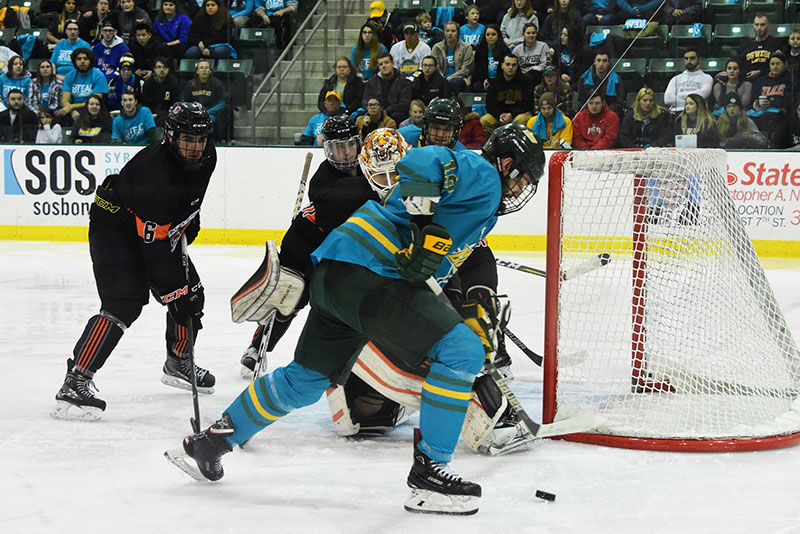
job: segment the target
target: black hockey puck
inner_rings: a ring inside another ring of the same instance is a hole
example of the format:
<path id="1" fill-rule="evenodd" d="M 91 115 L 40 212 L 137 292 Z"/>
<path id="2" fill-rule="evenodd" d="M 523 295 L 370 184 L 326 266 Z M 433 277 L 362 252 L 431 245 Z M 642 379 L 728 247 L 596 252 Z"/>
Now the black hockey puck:
<path id="1" fill-rule="evenodd" d="M 556 495 L 542 490 L 536 490 L 535 496 L 538 498 L 549 501 L 554 501 L 556 497 Z"/>

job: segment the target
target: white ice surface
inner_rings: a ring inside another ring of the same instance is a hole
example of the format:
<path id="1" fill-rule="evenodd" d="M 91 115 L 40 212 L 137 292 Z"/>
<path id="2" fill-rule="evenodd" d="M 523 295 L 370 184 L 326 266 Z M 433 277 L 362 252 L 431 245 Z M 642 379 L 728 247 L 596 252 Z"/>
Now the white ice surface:
<path id="1" fill-rule="evenodd" d="M 129 330 L 95 380 L 109 406 L 98 423 L 53 421 L 48 415 L 65 372 L 65 363 L 88 318 L 99 310 L 87 244 L 0 242 L 0 403 L 3 425 L 0 434 L 0 533 L 245 533 L 451 533 L 684 532 L 800 533 L 800 447 L 750 453 L 694 454 L 633 451 L 545 440 L 524 451 L 498 458 L 482 457 L 459 445 L 453 465 L 459 473 L 482 484 L 484 494 L 478 515 L 462 518 L 417 515 L 404 512 L 405 478 L 411 463 L 411 423 L 380 439 L 350 440 L 337 437 L 332 430 L 325 400 L 289 416 L 254 437 L 248 447 L 223 457 L 226 477 L 218 483 L 197 483 L 166 463 L 161 452 L 177 446 L 189 429 L 191 395 L 159 383 L 164 356 L 164 310 L 153 301 Z M 206 314 L 197 345 L 197 361 L 217 375 L 217 393 L 200 399 L 203 426 L 210 424 L 247 384 L 239 376 L 238 361 L 253 328 L 230 322 L 228 298 L 260 263 L 261 247 L 191 246 L 191 254 L 206 288 Z M 541 352 L 543 280 L 502 268 L 500 289 L 514 297 L 513 332 Z M 775 262 L 768 272 L 795 336 L 800 335 L 800 270 L 796 263 Z M 541 371 L 511 346 L 516 377 L 511 386 L 536 419 L 540 419 Z M 301 315 L 270 359 L 270 369 L 289 362 L 302 321 Z M 542 258 L 496 254 L 542 268 Z M 555 503 L 534 498 L 536 488 L 558 494 Z"/>

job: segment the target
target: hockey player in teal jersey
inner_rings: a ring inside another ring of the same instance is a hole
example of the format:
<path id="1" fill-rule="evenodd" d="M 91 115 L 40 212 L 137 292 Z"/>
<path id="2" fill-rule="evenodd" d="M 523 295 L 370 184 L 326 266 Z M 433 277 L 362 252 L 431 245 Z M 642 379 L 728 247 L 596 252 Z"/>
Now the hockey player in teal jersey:
<path id="1" fill-rule="evenodd" d="M 182 452 L 168 450 L 167 457 L 194 477 L 218 481 L 223 475 L 221 456 L 291 411 L 315 403 L 332 383 L 344 384 L 362 347 L 371 339 L 413 367 L 429 356 L 432 365 L 423 385 L 419 429 L 415 430 L 413 463 L 407 482 L 412 492 L 404 507 L 409 511 L 445 514 L 471 514 L 477 512 L 481 486 L 463 479 L 448 466 L 458 440 L 475 377 L 492 348 L 482 310 L 472 302 L 467 320 L 440 301 L 423 282 L 433 276 L 443 285 L 475 245 L 494 227 L 498 216 L 520 210 L 534 194 L 544 167 L 544 154 L 530 131 L 519 125 L 505 125 L 494 132 L 480 154 L 432 146 L 414 150 L 397 163 L 397 184 L 392 176 L 368 176 L 376 187 L 391 187 L 381 204 L 370 200 L 328 236 L 312 257 L 317 266 L 310 284 L 311 310 L 295 350 L 294 361 L 253 382 L 223 413 L 222 418 L 205 430 L 184 439 Z"/>

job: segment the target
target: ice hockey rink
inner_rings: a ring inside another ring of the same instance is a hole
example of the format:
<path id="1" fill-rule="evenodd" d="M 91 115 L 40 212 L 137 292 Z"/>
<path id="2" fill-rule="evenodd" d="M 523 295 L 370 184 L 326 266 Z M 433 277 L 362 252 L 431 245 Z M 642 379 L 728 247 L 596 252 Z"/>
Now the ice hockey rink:
<path id="1" fill-rule="evenodd" d="M 152 300 L 96 377 L 100 397 L 109 403 L 102 420 L 96 423 L 56 421 L 48 417 L 66 370 L 65 362 L 88 318 L 99 310 L 87 243 L 0 242 L 0 324 L 3 430 L 0 434 L 0 533 L 248 533 L 523 533 L 596 533 L 683 532 L 800 533 L 800 446 L 769 451 L 725 453 L 675 453 L 623 450 L 545 439 L 515 453 L 495 458 L 479 456 L 460 444 L 452 466 L 462 475 L 483 485 L 483 496 L 477 516 L 451 517 L 410 514 L 402 509 L 408 491 L 404 481 L 411 465 L 411 435 L 416 416 L 384 438 L 344 439 L 333 433 L 326 401 L 292 414 L 255 436 L 247 446 L 222 458 L 226 476 L 218 483 L 198 483 L 168 464 L 162 451 L 176 447 L 190 430 L 191 393 L 164 386 L 159 380 L 164 359 L 164 309 Z M 247 384 L 239 375 L 239 358 L 252 333 L 252 326 L 232 324 L 227 300 L 261 262 L 262 247 L 190 246 L 190 251 L 206 290 L 206 313 L 196 346 L 197 362 L 217 375 L 217 393 L 199 398 L 203 428 L 214 421 Z M 500 269 L 500 291 L 511 296 L 514 310 L 509 327 L 535 351 L 542 351 L 544 282 L 534 275 Z M 800 335 L 800 260 L 766 260 L 767 273 L 795 337 Z M 541 370 L 510 345 L 516 379 L 510 384 L 531 415 L 541 418 Z M 304 314 L 294 324 L 269 360 L 270 369 L 289 362 Z M 499 257 L 543 268 L 543 256 L 496 253 Z M 557 494 L 554 503 L 535 498 L 537 488 Z M 752 366 L 758 366 L 758 354 L 752 354 Z"/>

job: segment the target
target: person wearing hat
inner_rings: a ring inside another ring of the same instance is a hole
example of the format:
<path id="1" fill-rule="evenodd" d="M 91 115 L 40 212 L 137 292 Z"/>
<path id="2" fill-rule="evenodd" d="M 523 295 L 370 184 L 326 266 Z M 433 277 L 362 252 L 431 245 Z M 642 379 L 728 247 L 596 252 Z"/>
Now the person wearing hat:
<path id="1" fill-rule="evenodd" d="M 116 12 L 111 10 L 110 4 L 110 0 L 97 0 L 94 9 L 83 14 L 78 21 L 80 26 L 80 37 L 91 44 L 92 46 L 96 44 L 101 40 L 103 24 L 107 21 L 113 22 L 116 28 Z"/>
<path id="2" fill-rule="evenodd" d="M 543 75 L 542 82 L 534 88 L 533 97 L 533 114 L 539 114 L 539 100 L 544 93 L 551 93 L 555 96 L 557 104 L 556 107 L 569 117 L 573 117 L 573 97 L 574 93 L 569 84 L 560 78 L 555 66 L 549 64 L 543 68 Z"/>
<path id="3" fill-rule="evenodd" d="M 369 16 L 366 21 L 365 24 L 370 26 L 379 42 L 388 50 L 399 40 L 393 33 L 393 24 L 389 20 L 390 15 L 385 6 L 384 2 L 377 0 L 369 4 Z"/>
<path id="4" fill-rule="evenodd" d="M 329 117 L 346 113 L 347 111 L 342 104 L 342 95 L 336 90 L 330 90 L 326 92 L 324 99 L 324 111 L 316 114 L 311 117 L 304 131 L 302 132 L 300 144 L 305 145 L 322 146 L 322 126 Z"/>
<path id="5" fill-rule="evenodd" d="M 428 45 L 420 41 L 419 37 L 418 28 L 415 22 L 408 22 L 403 25 L 403 32 L 404 40 L 398 42 L 391 47 L 390 52 L 393 59 L 395 68 L 401 72 L 399 73 L 410 81 L 418 71 L 422 62 L 422 58 L 431 55 L 431 50 Z"/>
<path id="6" fill-rule="evenodd" d="M 135 94 L 137 101 L 140 97 L 143 80 L 135 74 L 136 66 L 136 62 L 131 54 L 127 54 L 120 60 L 119 73 L 109 82 L 109 93 L 107 101 L 109 110 L 113 111 L 121 109 L 122 97 L 129 90 Z"/>
<path id="7" fill-rule="evenodd" d="M 800 82 L 794 74 L 788 70 L 786 54 L 779 50 L 771 53 L 769 64 L 769 73 L 756 79 L 753 85 L 753 94 L 754 98 L 753 109 L 749 114 L 762 132 L 768 133 L 771 148 L 783 149 L 789 147 L 789 124 L 788 116 L 793 106 Z"/>
<path id="8" fill-rule="evenodd" d="M 101 40 L 95 44 L 92 49 L 97 61 L 96 66 L 104 75 L 109 81 L 116 77 L 120 60 L 123 56 L 130 53 L 130 49 L 117 34 L 117 30 L 115 24 L 110 20 L 106 19 L 103 23 L 101 31 Z"/>
<path id="9" fill-rule="evenodd" d="M 717 120 L 717 129 L 721 137 L 720 148 L 731 149 L 759 149 L 767 147 L 767 138 L 758 128 L 755 122 L 747 116 L 746 111 L 743 107 L 741 97 L 735 92 L 730 92 L 724 100 L 724 110 L 722 114 Z"/>
<path id="10" fill-rule="evenodd" d="M 71 20 L 65 23 L 64 30 L 66 34 L 66 38 L 58 42 L 55 46 L 51 55 L 50 60 L 56 67 L 56 73 L 59 79 L 63 81 L 66 75 L 74 69 L 71 58 L 74 51 L 80 48 L 91 49 L 91 45 L 86 41 L 79 37 L 80 27 L 77 21 Z"/>
<path id="11" fill-rule="evenodd" d="M 570 118 L 565 116 L 557 107 L 556 98 L 554 94 L 549 92 L 543 94 L 539 99 L 539 114 L 528 120 L 527 127 L 533 131 L 534 135 L 543 148 L 570 148 L 573 140 L 573 132 Z"/>
<path id="12" fill-rule="evenodd" d="M 700 55 L 696 48 L 692 47 L 686 49 L 683 55 L 685 70 L 670 79 L 666 89 L 664 97 L 665 103 L 674 115 L 683 111 L 686 99 L 689 94 L 699 94 L 705 101 L 710 97 L 713 87 L 713 78 L 699 68 Z"/>
<path id="13" fill-rule="evenodd" d="M 297 0 L 255 0 L 255 7 L 254 14 L 251 18 L 255 18 L 260 22 L 262 26 L 271 27 L 275 30 L 275 43 L 277 48 L 282 51 L 288 44 L 292 37 L 290 15 L 297 10 L 298 4 Z"/>
<path id="14" fill-rule="evenodd" d="M 433 46 L 431 55 L 436 58 L 439 72 L 447 79 L 450 94 L 454 96 L 465 90 L 469 86 L 474 66 L 474 51 L 470 45 L 459 39 L 460 31 L 459 24 L 454 21 L 450 21 L 444 24 L 444 39 Z"/>

